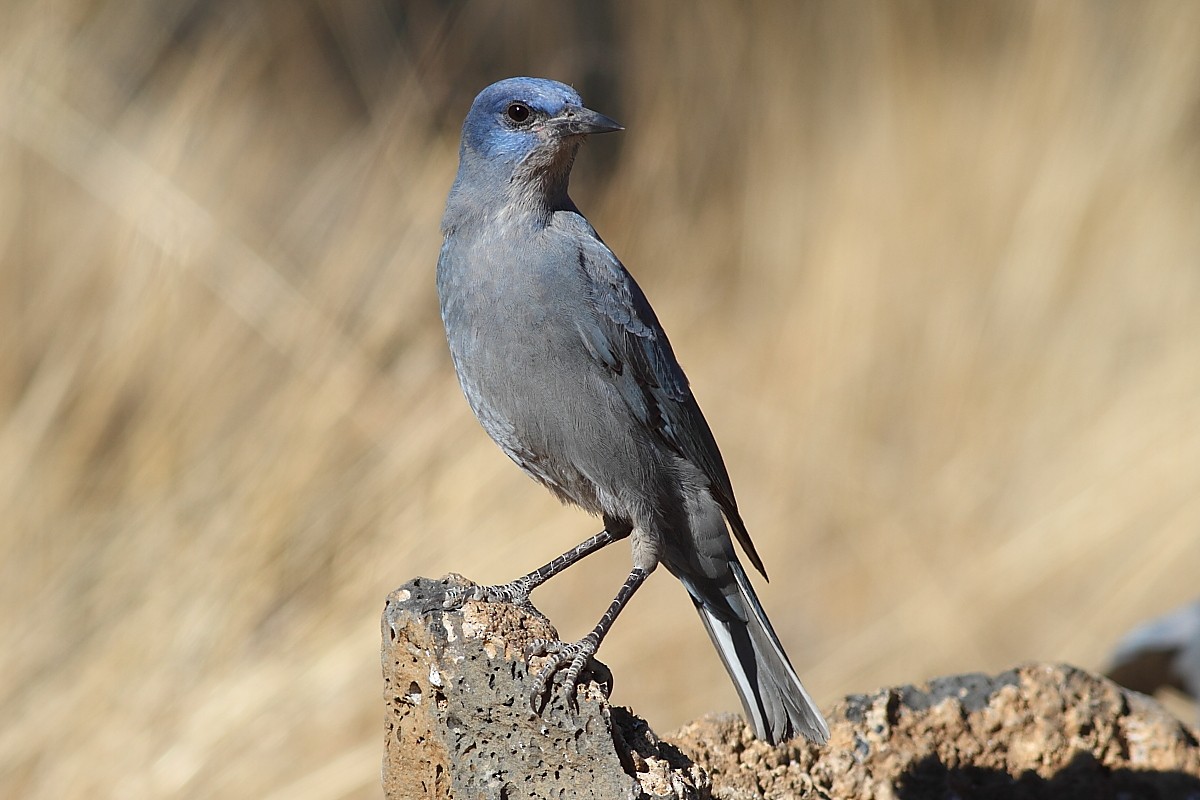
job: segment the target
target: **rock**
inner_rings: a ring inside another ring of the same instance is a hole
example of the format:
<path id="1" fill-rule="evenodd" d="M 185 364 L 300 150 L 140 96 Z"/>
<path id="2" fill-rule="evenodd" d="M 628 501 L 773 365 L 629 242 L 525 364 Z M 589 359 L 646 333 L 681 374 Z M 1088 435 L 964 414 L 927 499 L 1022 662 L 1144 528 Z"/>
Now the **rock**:
<path id="1" fill-rule="evenodd" d="M 561 692 L 554 691 L 540 717 L 531 710 L 529 696 L 533 679 L 523 654 L 532 640 L 558 638 L 553 626 L 532 607 L 469 601 L 458 611 L 442 611 L 447 588 L 467 582 L 453 574 L 439 581 L 417 578 L 389 595 L 382 620 L 387 733 L 383 780 L 387 800 L 418 798 L 576 798 L 707 797 L 707 776 L 675 748 L 660 741 L 644 722 L 623 709 L 610 707 L 601 681 L 608 670 L 595 661 L 578 690 L 578 712 L 568 710 Z"/>
<path id="2" fill-rule="evenodd" d="M 1083 670 L 1064 665 L 1030 664 L 993 676 L 967 674 L 845 698 L 830 714 L 831 739 L 821 748 L 800 740 L 774 747 L 755 739 L 742 719 L 731 715 L 707 716 L 660 740 L 639 717 L 606 701 L 607 669 L 597 662 L 580 687 L 578 712 L 571 713 L 556 690 L 541 717 L 532 713 L 528 698 L 533 679 L 522 655 L 532 639 L 557 637 L 550 623 L 532 607 L 468 602 L 460 611 L 441 610 L 446 590 L 464 579 L 452 575 L 440 581 L 417 578 L 389 596 L 383 617 L 383 662 L 386 688 L 387 732 L 384 783 L 386 798 L 720 798 L 724 800 L 788 797 L 914 799 L 923 798 L 1169 798 L 1200 800 L 1200 745 L 1197 734 L 1150 699 Z"/>
<path id="3" fill-rule="evenodd" d="M 937 679 L 922 687 L 905 686 L 847 698 L 830 714 L 831 741 L 821 749 L 801 742 L 772 747 L 752 738 L 740 718 L 710 715 L 686 726 L 668 738 L 710 774 L 714 796 L 734 800 L 812 795 L 833 798 L 1022 798 L 1172 798 L 1200 800 L 1200 749 L 1196 734 L 1151 699 L 1124 690 L 1106 679 L 1067 665 L 1028 664 L 995 676 L 971 674 Z"/>

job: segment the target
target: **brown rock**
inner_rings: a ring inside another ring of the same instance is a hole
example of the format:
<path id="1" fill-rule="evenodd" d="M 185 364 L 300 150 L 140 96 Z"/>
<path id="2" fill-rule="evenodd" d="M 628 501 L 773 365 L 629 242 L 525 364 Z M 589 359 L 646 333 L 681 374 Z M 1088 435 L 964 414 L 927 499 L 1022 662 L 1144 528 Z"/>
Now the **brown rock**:
<path id="1" fill-rule="evenodd" d="M 607 671 L 598 661 L 580 689 L 579 712 L 570 712 L 557 691 L 540 717 L 530 710 L 528 697 L 532 679 L 522 653 L 531 640 L 557 636 L 547 620 L 531 607 L 468 602 L 461 611 L 442 611 L 445 589 L 463 579 L 451 576 L 440 581 L 417 578 L 389 596 L 383 619 L 383 659 L 388 713 L 384 784 L 387 798 L 623 798 L 662 797 L 742 799 L 790 797 L 916 799 L 921 798 L 1163 798 L 1200 800 L 1200 748 L 1196 733 L 1146 697 L 1123 689 L 1106 679 L 1066 665 L 1028 664 L 995 676 L 968 674 L 846 698 L 830 714 L 831 740 L 820 748 L 802 741 L 773 747 L 755 739 L 740 717 L 706 716 L 661 741 L 639 717 L 609 705 L 601 682 Z"/>
<path id="2" fill-rule="evenodd" d="M 1165 798 L 1200 800 L 1200 750 L 1195 733 L 1147 697 L 1126 691 L 1106 679 L 1066 665 L 1030 664 L 995 676 L 966 675 L 937 679 L 922 687 L 907 686 L 846 698 L 831 714 L 831 741 L 823 748 L 796 742 L 773 748 L 750 737 L 741 719 L 708 716 L 667 737 L 711 775 L 714 797 L 733 799 L 799 796 L 842 798 Z"/>

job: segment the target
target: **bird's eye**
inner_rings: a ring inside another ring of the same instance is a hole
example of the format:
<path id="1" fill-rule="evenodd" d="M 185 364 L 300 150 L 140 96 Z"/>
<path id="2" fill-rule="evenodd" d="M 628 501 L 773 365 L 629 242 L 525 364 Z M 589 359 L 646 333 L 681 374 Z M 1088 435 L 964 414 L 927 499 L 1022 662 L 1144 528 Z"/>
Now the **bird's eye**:
<path id="1" fill-rule="evenodd" d="M 528 105 L 520 102 L 513 102 L 507 107 L 506 112 L 509 119 L 517 123 L 523 123 L 527 121 L 532 113 Z"/>

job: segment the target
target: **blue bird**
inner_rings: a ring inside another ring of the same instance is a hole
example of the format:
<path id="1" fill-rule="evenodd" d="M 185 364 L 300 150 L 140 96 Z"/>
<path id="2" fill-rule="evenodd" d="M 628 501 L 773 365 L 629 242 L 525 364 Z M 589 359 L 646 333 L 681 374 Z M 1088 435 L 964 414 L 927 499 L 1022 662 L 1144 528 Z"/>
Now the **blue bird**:
<path id="1" fill-rule="evenodd" d="M 1153 694 L 1161 688 L 1168 687 L 1188 695 L 1195 701 L 1200 702 L 1200 599 L 1143 623 L 1129 632 L 1120 640 L 1112 657 L 1107 673 L 1111 679 L 1128 688 L 1147 694 Z"/>
<path id="2" fill-rule="evenodd" d="M 445 604 L 452 608 L 468 599 L 528 603 L 529 591 L 587 555 L 615 541 L 632 538 L 632 571 L 594 630 L 577 642 L 541 642 L 535 652 L 552 657 L 533 683 L 531 704 L 547 696 L 559 672 L 572 705 L 580 674 L 628 600 L 660 562 L 683 583 L 727 669 L 758 737 L 774 744 L 801 735 L 819 743 L 828 740 L 827 726 L 793 669 L 734 550 L 730 529 L 753 566 L 766 575 L 739 513 L 723 459 L 661 325 L 641 289 L 568 196 L 569 176 L 578 150 L 587 135 L 623 130 L 618 123 L 586 107 L 572 87 L 548 79 L 512 78 L 488 86 L 475 99 L 463 124 L 458 173 L 447 199 L 437 277 L 442 319 L 461 388 L 484 430 L 521 469 L 561 499 L 602 518 L 605 530 L 539 569 L 504 586 L 476 586 L 450 595 Z"/>

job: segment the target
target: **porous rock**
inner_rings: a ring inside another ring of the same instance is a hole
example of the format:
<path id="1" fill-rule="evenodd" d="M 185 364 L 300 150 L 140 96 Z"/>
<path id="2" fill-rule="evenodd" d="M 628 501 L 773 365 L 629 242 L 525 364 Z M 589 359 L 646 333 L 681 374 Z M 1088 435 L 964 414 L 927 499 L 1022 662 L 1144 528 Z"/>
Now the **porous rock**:
<path id="1" fill-rule="evenodd" d="M 643 721 L 607 702 L 604 681 L 608 670 L 594 659 L 579 686 L 577 710 L 568 708 L 562 691 L 551 691 L 540 716 L 531 709 L 530 694 L 541 658 L 527 667 L 524 653 L 534 640 L 558 638 L 548 620 L 530 606 L 467 601 L 460 610 L 443 610 L 447 589 L 467 583 L 453 574 L 441 580 L 416 578 L 389 595 L 383 615 L 383 662 L 387 711 L 383 783 L 387 800 L 418 798 L 646 798 L 707 798 L 706 776 L 675 748 L 660 741 Z"/>

